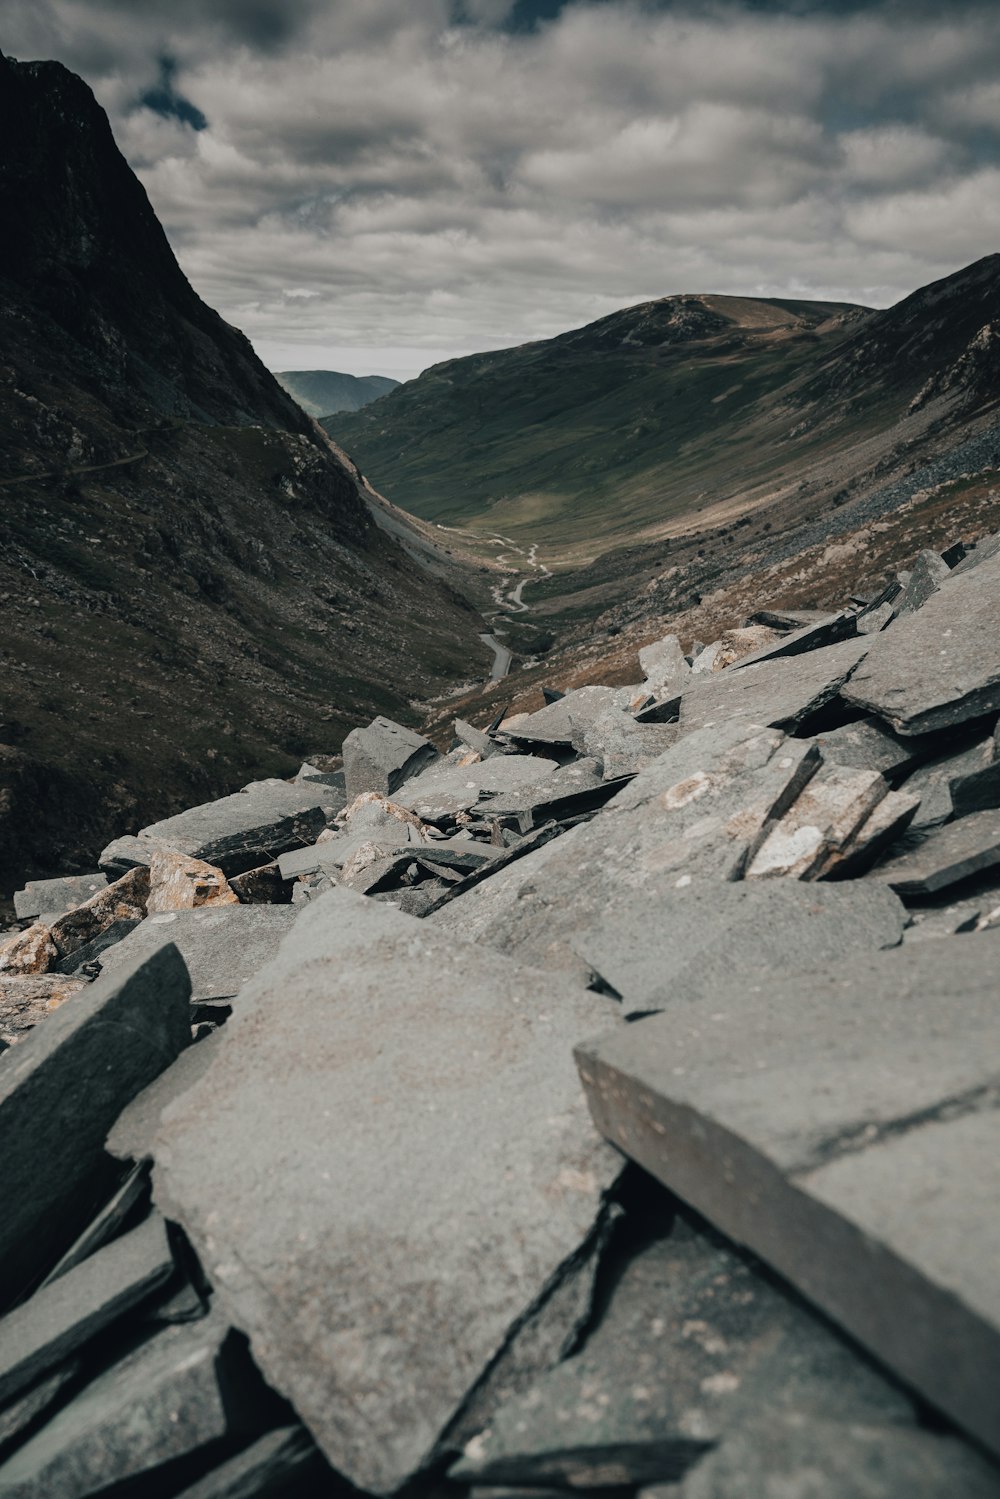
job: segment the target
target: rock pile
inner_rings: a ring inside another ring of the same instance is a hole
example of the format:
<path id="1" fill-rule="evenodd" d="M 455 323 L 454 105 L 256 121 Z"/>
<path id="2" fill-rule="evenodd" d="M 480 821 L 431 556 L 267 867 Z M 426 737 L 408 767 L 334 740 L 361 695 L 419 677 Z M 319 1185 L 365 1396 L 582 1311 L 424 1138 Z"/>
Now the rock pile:
<path id="1" fill-rule="evenodd" d="M 0 1235 L 0 1495 L 19 1499 L 431 1493 L 514 1499 L 593 1489 L 608 1499 L 790 1499 L 1000 1494 L 1000 1115 L 1000 538 L 919 561 L 892 591 L 829 616 L 770 613 L 687 655 L 670 635 L 642 653 L 643 681 L 630 688 L 584 687 L 481 730 L 458 720 L 449 754 L 384 718 L 347 736 L 340 773 L 304 765 L 294 783 L 267 781 L 115 841 L 91 876 L 31 882 L 15 897 L 20 926 L 0 943 L 0 1101 L 7 1186 Z"/>

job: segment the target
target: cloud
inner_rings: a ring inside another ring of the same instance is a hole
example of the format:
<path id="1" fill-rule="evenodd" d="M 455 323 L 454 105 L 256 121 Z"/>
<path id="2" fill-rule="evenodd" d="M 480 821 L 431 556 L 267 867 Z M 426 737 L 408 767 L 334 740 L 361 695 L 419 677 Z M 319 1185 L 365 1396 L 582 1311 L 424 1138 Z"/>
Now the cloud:
<path id="1" fill-rule="evenodd" d="M 710 5 L 639 0 L 227 0 L 207 8 L 190 0 L 40 0 L 30 9 L 24 0 L 4 43 L 14 55 L 55 55 L 85 75 L 110 113 L 119 143 L 142 177 L 186 272 L 203 295 L 249 334 L 273 367 L 333 367 L 409 374 L 437 357 L 546 336 L 635 301 L 690 289 L 886 302 L 998 247 L 997 173 L 1000 162 L 1000 20 L 989 6 L 775 0 Z"/>

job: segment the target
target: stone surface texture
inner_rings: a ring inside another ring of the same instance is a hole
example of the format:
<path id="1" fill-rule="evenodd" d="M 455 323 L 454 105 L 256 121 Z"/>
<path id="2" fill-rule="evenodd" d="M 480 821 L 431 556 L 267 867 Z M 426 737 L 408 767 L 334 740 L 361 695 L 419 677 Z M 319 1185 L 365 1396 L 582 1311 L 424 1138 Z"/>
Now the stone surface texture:
<path id="1" fill-rule="evenodd" d="M 1000 1016 L 994 997 L 1000 977 L 1000 939 L 994 931 L 946 942 L 926 943 L 797 974 L 771 974 L 746 984 L 735 978 L 703 1000 L 642 1021 L 577 1052 L 596 1124 L 613 1141 L 729 1235 L 753 1248 L 909 1383 L 987 1446 L 1000 1447 L 1000 1239 L 984 1206 L 1000 1189 L 1000 1076 L 996 1063 Z"/>
<path id="2" fill-rule="evenodd" d="M 844 697 L 861 708 L 877 714 L 899 733 L 912 734 L 959 725 L 990 712 L 1000 711 L 1000 556 L 993 556 L 966 572 L 962 563 L 917 612 L 897 620 L 891 628 L 869 641 L 869 653 L 844 689 Z"/>
<path id="3" fill-rule="evenodd" d="M 389 1494 L 422 1466 L 487 1363 L 591 1233 L 620 1165 L 585 1125 L 568 1047 L 610 1013 L 607 1001 L 445 938 L 407 917 L 343 891 L 333 891 L 309 907 L 291 942 L 251 986 L 208 1073 L 167 1110 L 154 1146 L 156 1199 L 185 1222 L 228 1315 L 246 1332 L 265 1376 L 287 1393 L 335 1467 L 364 1489 Z M 193 1144 L 210 1136 L 211 1153 Z"/>
<path id="4" fill-rule="evenodd" d="M 104 1136 L 125 1105 L 168 1065 L 189 1042 L 187 969 L 175 948 L 168 947 L 105 977 L 53 1013 L 2 1060 L 0 1068 L 0 1131 L 4 1141 L 5 1211 L 0 1222 L 0 1278 L 8 1296 L 40 1269 L 39 1246 L 44 1243 L 53 1257 L 77 1234 L 101 1167 Z"/>

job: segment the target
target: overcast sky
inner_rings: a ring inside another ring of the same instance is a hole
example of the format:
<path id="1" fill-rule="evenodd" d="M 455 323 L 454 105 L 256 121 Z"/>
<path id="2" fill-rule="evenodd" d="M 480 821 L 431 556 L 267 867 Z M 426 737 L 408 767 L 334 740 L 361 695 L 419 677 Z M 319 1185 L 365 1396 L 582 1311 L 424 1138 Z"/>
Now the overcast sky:
<path id="1" fill-rule="evenodd" d="M 0 45 L 13 57 L 56 57 L 84 76 L 108 111 L 120 146 L 145 185 L 185 271 L 200 294 L 246 332 L 271 368 L 329 368 L 407 378 L 438 359 L 550 335 L 631 303 L 684 290 L 831 298 L 881 305 L 1000 247 L 1000 5 L 765 2 L 687 6 L 663 0 L 137 0 L 8 0 Z"/>

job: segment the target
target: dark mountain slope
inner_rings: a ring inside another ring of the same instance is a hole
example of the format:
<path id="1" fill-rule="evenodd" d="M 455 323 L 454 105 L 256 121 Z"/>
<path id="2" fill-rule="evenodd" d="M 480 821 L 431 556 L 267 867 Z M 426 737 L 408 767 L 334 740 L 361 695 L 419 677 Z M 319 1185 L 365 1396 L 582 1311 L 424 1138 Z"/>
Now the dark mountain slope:
<path id="1" fill-rule="evenodd" d="M 0 219 L 0 594 L 0 891 L 23 877 L 29 847 L 37 869 L 90 861 L 109 830 L 239 786 L 256 774 L 290 774 L 306 752 L 336 752 L 348 727 L 377 711 L 413 721 L 416 702 L 490 665 L 471 606 L 375 525 L 355 472 L 259 362 L 245 339 L 199 301 L 177 266 L 143 192 L 114 146 L 105 118 L 85 86 L 57 64 L 19 64 L 0 58 Z"/>
<path id="2" fill-rule="evenodd" d="M 275 377 L 284 389 L 290 393 L 308 415 L 318 418 L 343 411 L 357 411 L 397 388 L 400 382 L 385 376 L 358 376 L 326 370 L 278 372 Z"/>

